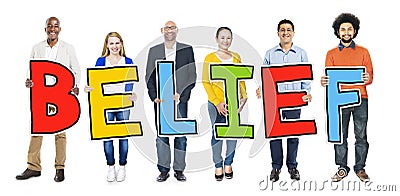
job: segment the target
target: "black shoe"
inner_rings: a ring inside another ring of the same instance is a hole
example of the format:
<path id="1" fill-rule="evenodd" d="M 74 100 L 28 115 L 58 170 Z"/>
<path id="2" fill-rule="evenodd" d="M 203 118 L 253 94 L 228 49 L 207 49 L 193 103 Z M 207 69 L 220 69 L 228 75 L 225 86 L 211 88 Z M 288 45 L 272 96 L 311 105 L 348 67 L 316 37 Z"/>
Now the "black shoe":
<path id="1" fill-rule="evenodd" d="M 167 172 L 161 172 L 160 175 L 155 179 L 159 182 L 162 182 L 166 181 L 169 177 L 169 173 Z"/>
<path id="2" fill-rule="evenodd" d="M 64 176 L 64 169 L 56 169 L 56 173 L 54 179 L 54 181 L 59 182 L 60 182 L 64 181 L 65 177 Z"/>
<path id="3" fill-rule="evenodd" d="M 182 181 L 182 182 L 186 181 L 186 178 L 182 171 L 175 171 L 174 176 L 178 181 Z"/>
<path id="4" fill-rule="evenodd" d="M 219 175 L 215 174 L 215 177 L 216 181 L 222 181 L 224 176 L 223 172 L 222 174 Z"/>
<path id="5" fill-rule="evenodd" d="M 232 179 L 233 177 L 233 171 L 229 173 L 225 173 L 225 178 L 228 179 Z"/>
<path id="6" fill-rule="evenodd" d="M 23 180 L 28 179 L 32 177 L 37 177 L 41 175 L 41 171 L 38 171 L 32 170 L 28 168 L 24 171 L 24 172 L 16 176 L 16 179 L 19 180 Z"/>
<path id="7" fill-rule="evenodd" d="M 289 169 L 290 178 L 294 180 L 298 180 L 296 181 L 300 180 L 300 176 L 299 171 L 295 168 L 291 168 L 293 169 Z"/>
<path id="8" fill-rule="evenodd" d="M 275 182 L 279 180 L 279 178 L 280 170 L 274 169 L 271 171 L 270 178 L 270 180 L 273 182 Z"/>

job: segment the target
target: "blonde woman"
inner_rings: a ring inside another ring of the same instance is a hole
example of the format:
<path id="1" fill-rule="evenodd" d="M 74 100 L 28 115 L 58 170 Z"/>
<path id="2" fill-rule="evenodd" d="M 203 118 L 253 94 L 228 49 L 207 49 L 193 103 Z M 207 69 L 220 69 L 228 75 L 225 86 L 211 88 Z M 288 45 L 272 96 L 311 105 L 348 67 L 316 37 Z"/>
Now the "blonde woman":
<path id="1" fill-rule="evenodd" d="M 122 38 L 119 33 L 115 32 L 110 32 L 106 36 L 102 53 L 102 56 L 97 59 L 95 66 L 113 66 L 119 64 L 134 64 L 131 58 L 126 57 Z M 103 142 L 104 150 L 107 162 L 109 166 L 107 177 L 107 181 L 111 182 L 116 180 L 120 182 L 125 180 L 126 173 L 125 166 L 127 164 L 128 144 L 128 139 L 124 138 L 119 139 L 119 169 L 117 174 L 115 168 L 114 149 L 113 140 L 104 140 Z M 130 113 L 129 109 L 123 111 L 107 112 L 107 121 L 119 121 L 128 120 Z M 134 84 L 130 83 L 125 85 L 125 92 L 128 92 L 132 91 L 132 94 L 129 98 L 132 102 L 136 100 L 136 94 L 132 90 Z M 85 93 L 90 91 L 94 89 L 89 86 L 85 86 Z M 110 91 L 117 90 L 112 88 L 111 88 Z"/>

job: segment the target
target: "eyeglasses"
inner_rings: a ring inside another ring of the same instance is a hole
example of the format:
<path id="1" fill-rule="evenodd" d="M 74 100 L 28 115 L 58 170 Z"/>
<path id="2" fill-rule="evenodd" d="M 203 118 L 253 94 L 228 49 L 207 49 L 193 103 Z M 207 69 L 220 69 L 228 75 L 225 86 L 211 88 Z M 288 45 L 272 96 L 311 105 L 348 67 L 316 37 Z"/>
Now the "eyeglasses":
<path id="1" fill-rule="evenodd" d="M 177 29 L 177 26 L 166 26 L 162 28 L 166 31 L 170 30 L 174 30 Z"/>

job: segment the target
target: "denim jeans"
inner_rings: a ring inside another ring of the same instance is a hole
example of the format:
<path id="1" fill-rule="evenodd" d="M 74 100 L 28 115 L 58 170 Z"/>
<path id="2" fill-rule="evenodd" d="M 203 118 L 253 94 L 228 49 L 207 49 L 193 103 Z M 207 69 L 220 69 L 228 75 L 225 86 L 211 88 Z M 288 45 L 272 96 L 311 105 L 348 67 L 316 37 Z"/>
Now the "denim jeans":
<path id="1" fill-rule="evenodd" d="M 342 109 L 342 129 L 343 139 L 342 144 L 334 144 L 335 154 L 335 163 L 340 167 L 345 168 L 349 173 L 350 169 L 347 164 L 348 150 L 348 143 L 347 143 L 349 123 L 351 114 L 353 115 L 354 130 L 355 140 L 355 164 L 353 169 L 356 173 L 360 170 L 364 169 L 369 147 L 369 143 L 367 141 L 367 132 L 368 110 L 368 99 L 362 97 L 361 105 Z"/>
<path id="2" fill-rule="evenodd" d="M 171 156 L 171 151 L 169 141 L 169 137 L 161 137 L 157 136 L 156 140 L 156 144 L 158 161 L 157 166 L 160 172 L 170 172 Z M 184 171 L 186 164 L 185 160 L 186 156 L 187 139 L 184 135 L 180 137 L 174 137 L 174 160 L 173 167 L 174 171 Z M 187 118 L 187 102 L 178 102 L 178 107 L 177 118 Z M 155 108 L 155 114 L 157 114 L 156 107 Z"/>
<path id="3" fill-rule="evenodd" d="M 113 140 L 106 140 L 108 141 L 103 141 L 104 150 L 107 162 L 107 165 L 113 165 L 115 164 Z M 127 161 L 128 147 L 128 139 L 119 139 L 119 164 L 122 165 L 126 165 Z M 124 111 L 112 112 L 108 112 L 107 114 L 108 118 L 107 116 L 108 121 L 118 121 L 129 120 L 130 110 L 126 110 Z"/>
<path id="4" fill-rule="evenodd" d="M 279 170 L 282 168 L 283 164 L 283 156 L 282 139 L 275 139 L 270 141 L 270 145 L 272 164 L 272 168 L 275 169 Z M 287 153 L 286 164 L 288 169 L 297 168 L 298 163 L 296 162 L 298 148 L 299 140 L 298 138 L 287 138 Z M 282 118 L 285 119 L 299 119 L 300 117 L 301 112 L 300 108 L 295 110 L 287 110 L 282 111 Z"/>
<path id="5" fill-rule="evenodd" d="M 218 114 L 216 106 L 212 103 L 208 101 L 208 110 L 210 117 L 212 128 L 212 135 L 211 142 L 213 157 L 213 161 L 215 165 L 215 168 L 222 168 L 223 165 L 230 166 L 233 162 L 233 158 L 234 158 L 237 141 L 238 140 L 226 140 L 226 146 L 227 144 L 226 152 L 226 156 L 225 160 L 223 160 L 222 155 L 222 150 L 223 140 L 217 140 L 215 137 L 214 131 L 214 127 L 215 123 L 225 123 L 226 121 L 226 117 L 222 115 Z"/>

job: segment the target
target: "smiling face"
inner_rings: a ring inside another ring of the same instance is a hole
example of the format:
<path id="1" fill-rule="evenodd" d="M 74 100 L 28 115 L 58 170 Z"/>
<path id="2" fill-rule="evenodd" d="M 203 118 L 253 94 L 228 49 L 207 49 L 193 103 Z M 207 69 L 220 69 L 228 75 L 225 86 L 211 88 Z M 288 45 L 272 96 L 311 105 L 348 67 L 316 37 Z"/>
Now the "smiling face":
<path id="1" fill-rule="evenodd" d="M 216 36 L 216 41 L 218 45 L 218 48 L 223 50 L 228 51 L 229 47 L 231 46 L 232 40 L 232 34 L 229 30 L 225 29 L 224 29 L 220 31 L 219 32 L 217 38 Z"/>
<path id="2" fill-rule="evenodd" d="M 61 30 L 60 23 L 58 19 L 54 17 L 50 18 L 49 18 L 46 23 L 45 31 L 48 37 L 49 42 L 50 41 L 54 41 L 58 40 L 58 36 Z"/>
<path id="3" fill-rule="evenodd" d="M 345 44 L 351 43 L 351 42 L 353 39 L 355 33 L 355 29 L 354 29 L 352 24 L 347 22 L 341 24 L 338 31 L 338 36 L 339 34 L 342 43 Z"/>
<path id="4" fill-rule="evenodd" d="M 168 21 L 162 29 L 161 27 L 161 32 L 162 32 L 164 36 L 164 40 L 167 41 L 176 41 L 177 33 L 178 33 L 178 29 L 175 23 L 171 21 Z"/>
<path id="5" fill-rule="evenodd" d="M 109 37 L 107 41 L 107 47 L 110 53 L 110 54 L 117 55 L 121 55 L 120 53 L 122 45 L 122 44 L 119 38 L 117 37 Z"/>
<path id="6" fill-rule="evenodd" d="M 280 41 L 281 45 L 292 44 L 292 39 L 294 35 L 294 31 L 292 25 L 287 23 L 283 23 L 285 24 L 281 24 L 279 28 L 278 33 L 277 33 L 280 39 Z"/>

